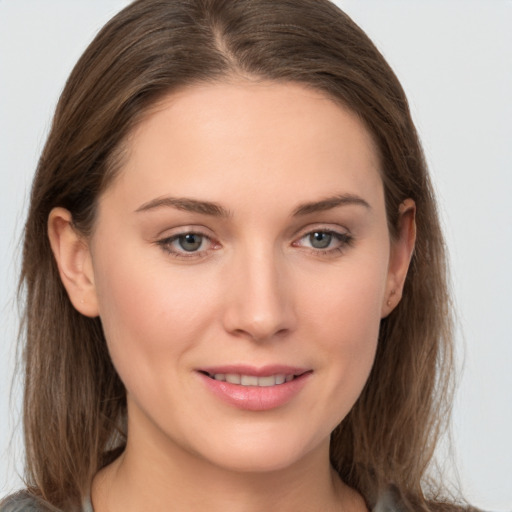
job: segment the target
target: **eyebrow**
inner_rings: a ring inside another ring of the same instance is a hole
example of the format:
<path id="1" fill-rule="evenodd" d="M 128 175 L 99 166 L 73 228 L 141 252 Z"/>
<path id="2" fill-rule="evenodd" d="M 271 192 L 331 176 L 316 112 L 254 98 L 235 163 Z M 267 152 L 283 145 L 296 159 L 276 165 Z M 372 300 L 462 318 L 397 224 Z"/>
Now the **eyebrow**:
<path id="1" fill-rule="evenodd" d="M 140 206 L 135 212 L 144 212 L 164 207 L 171 207 L 179 210 L 198 213 L 218 217 L 230 217 L 230 212 L 217 203 L 206 201 L 202 201 L 189 198 L 177 198 L 168 196 L 166 197 L 156 198 Z"/>
<path id="2" fill-rule="evenodd" d="M 144 212 L 164 207 L 171 207 L 180 210 L 218 217 L 230 217 L 230 212 L 217 203 L 208 201 L 202 201 L 189 198 L 179 198 L 167 196 L 154 199 L 140 206 L 135 212 Z M 371 210 L 371 206 L 365 200 L 358 196 L 351 194 L 341 194 L 318 201 L 304 203 L 299 205 L 291 215 L 295 217 L 328 210 L 342 206 L 351 205 L 359 205 Z"/>
<path id="3" fill-rule="evenodd" d="M 352 194 L 341 194 L 324 199 L 319 201 L 303 203 L 296 208 L 293 213 L 293 216 L 300 216 L 329 210 L 337 207 L 349 205 L 359 205 L 371 210 L 369 203 L 359 196 Z"/>

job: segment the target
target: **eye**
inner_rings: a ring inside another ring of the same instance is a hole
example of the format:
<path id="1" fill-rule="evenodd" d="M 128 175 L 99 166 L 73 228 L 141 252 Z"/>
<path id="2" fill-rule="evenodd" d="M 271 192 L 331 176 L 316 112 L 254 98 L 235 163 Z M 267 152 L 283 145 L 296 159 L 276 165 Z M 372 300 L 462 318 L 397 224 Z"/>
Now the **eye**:
<path id="1" fill-rule="evenodd" d="M 206 256 L 211 249 L 215 249 L 217 246 L 208 235 L 191 231 L 189 232 L 183 232 L 157 241 L 157 244 L 167 253 L 179 258 L 198 257 Z"/>
<path id="2" fill-rule="evenodd" d="M 305 234 L 298 240 L 291 245 L 297 247 L 310 248 L 315 254 L 327 255 L 341 252 L 354 241 L 352 235 L 331 230 L 318 229 Z"/>

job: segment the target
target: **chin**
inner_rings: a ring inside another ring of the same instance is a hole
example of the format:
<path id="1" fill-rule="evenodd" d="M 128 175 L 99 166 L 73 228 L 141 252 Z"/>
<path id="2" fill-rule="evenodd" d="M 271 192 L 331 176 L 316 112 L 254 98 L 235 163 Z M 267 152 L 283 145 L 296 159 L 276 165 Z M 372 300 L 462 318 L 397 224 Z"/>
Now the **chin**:
<path id="1" fill-rule="evenodd" d="M 317 443 L 309 442 L 289 436 L 277 435 L 271 437 L 263 435 L 250 437 L 242 435 L 236 439 L 232 439 L 222 445 L 218 445 L 213 451 L 211 443 L 208 452 L 204 451 L 201 455 L 215 465 L 229 471 L 241 473 L 268 473 L 285 470 L 303 462 L 310 457 L 315 457 L 315 453 L 329 451 L 329 438 L 323 442 Z"/>

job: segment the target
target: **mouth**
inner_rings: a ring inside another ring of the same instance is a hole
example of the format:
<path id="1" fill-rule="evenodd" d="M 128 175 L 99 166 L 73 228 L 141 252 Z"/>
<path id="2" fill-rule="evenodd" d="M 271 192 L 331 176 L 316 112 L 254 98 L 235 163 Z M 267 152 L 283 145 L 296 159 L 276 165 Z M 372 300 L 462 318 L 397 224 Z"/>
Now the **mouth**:
<path id="1" fill-rule="evenodd" d="M 310 380 L 313 370 L 304 368 L 293 367 L 285 365 L 269 365 L 262 367 L 258 367 L 242 365 L 222 365 L 224 366 L 196 369 L 197 373 L 202 379 L 207 389 L 224 402 L 239 409 L 253 411 L 259 411 L 270 410 L 288 404 L 297 396 Z"/>
<path id="2" fill-rule="evenodd" d="M 278 386 L 292 381 L 309 372 L 303 372 L 298 374 L 288 373 L 280 373 L 263 376 L 250 375 L 235 373 L 211 373 L 204 371 L 200 371 L 205 375 L 211 379 L 222 382 L 244 386 L 265 387 Z"/>

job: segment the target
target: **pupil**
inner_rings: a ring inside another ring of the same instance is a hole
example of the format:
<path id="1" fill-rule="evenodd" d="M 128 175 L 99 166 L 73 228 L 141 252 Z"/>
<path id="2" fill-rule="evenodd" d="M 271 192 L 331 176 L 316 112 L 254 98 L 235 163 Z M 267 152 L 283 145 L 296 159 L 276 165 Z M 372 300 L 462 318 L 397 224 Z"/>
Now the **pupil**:
<path id="1" fill-rule="evenodd" d="M 332 239 L 332 234 L 323 232 L 315 232 L 310 235 L 310 242 L 313 247 L 319 249 L 327 248 L 330 244 Z"/>
<path id="2" fill-rule="evenodd" d="M 197 234 L 187 234 L 179 237 L 178 241 L 181 248 L 187 252 L 191 252 L 199 249 L 202 243 L 202 236 Z"/>

